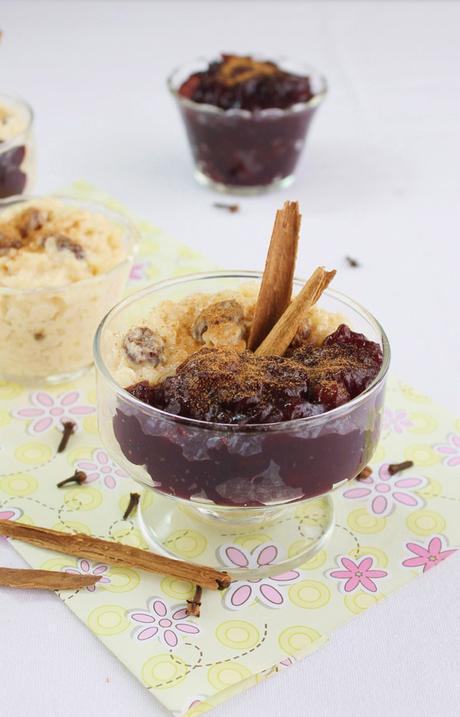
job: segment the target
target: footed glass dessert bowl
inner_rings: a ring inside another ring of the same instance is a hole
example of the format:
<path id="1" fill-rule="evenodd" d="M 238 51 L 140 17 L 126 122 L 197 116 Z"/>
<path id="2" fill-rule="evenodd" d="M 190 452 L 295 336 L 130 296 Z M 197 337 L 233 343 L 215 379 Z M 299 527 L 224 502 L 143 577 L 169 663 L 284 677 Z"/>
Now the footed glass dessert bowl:
<path id="1" fill-rule="evenodd" d="M 123 348 L 134 368 L 147 360 L 160 372 L 168 350 L 145 324 L 145 317 L 169 316 L 174 327 L 173 313 L 182 309 L 187 315 L 189 298 L 198 296 L 202 306 L 208 296 L 241 295 L 246 317 L 251 315 L 250 295 L 257 296 L 262 274 L 255 272 L 225 271 L 192 275 L 157 283 L 125 299 L 112 309 L 99 326 L 95 339 L 95 358 L 98 386 L 98 421 L 102 441 L 115 460 L 137 482 L 148 489 L 137 517 L 145 540 L 154 551 L 170 556 L 229 570 L 233 576 L 257 577 L 282 575 L 307 560 L 323 547 L 334 527 L 333 490 L 357 476 L 370 461 L 379 440 L 386 377 L 390 356 L 388 340 L 378 321 L 360 305 L 334 290 L 325 291 L 318 305 L 321 316 L 337 317 L 355 332 L 361 332 L 379 352 L 381 363 L 366 388 L 352 399 L 330 409 L 316 408 L 304 417 L 256 423 L 215 422 L 176 415 L 141 400 L 146 381 L 133 386 L 134 370 L 121 361 L 117 346 Z M 235 302 L 228 299 L 215 305 L 233 312 Z M 304 282 L 295 279 L 293 293 L 297 295 Z M 177 328 L 174 340 L 185 341 Z M 234 544 L 244 547 L 241 551 L 231 549 Z M 174 373 L 164 366 L 166 377 Z M 195 321 L 195 331 L 204 325 Z M 174 368 L 184 360 L 180 355 Z"/>

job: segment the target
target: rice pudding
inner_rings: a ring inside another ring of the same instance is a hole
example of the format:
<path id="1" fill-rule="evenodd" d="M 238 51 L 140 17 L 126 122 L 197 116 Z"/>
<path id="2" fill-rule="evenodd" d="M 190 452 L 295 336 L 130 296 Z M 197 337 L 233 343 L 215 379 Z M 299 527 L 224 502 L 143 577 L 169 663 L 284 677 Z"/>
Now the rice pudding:
<path id="1" fill-rule="evenodd" d="M 71 373 L 92 363 L 92 339 L 99 322 L 112 305 L 120 299 L 129 269 L 129 262 L 135 241 L 135 231 L 124 219 L 100 206 L 86 204 L 70 199 L 43 198 L 13 202 L 0 213 L 0 372 L 2 376 L 22 379 L 41 378 Z"/>

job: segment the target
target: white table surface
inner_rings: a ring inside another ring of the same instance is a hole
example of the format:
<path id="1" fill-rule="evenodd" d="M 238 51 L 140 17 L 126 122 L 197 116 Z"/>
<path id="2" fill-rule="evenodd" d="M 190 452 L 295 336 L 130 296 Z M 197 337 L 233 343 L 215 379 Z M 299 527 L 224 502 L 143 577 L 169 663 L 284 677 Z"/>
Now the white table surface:
<path id="1" fill-rule="evenodd" d="M 303 235 L 298 272 L 304 275 L 320 262 L 340 270 L 335 285 L 367 305 L 386 326 L 393 348 L 393 371 L 453 409 L 458 408 L 460 339 L 458 324 L 460 252 L 459 228 L 460 4 L 452 2 L 193 2 L 0 2 L 0 88 L 27 97 L 36 111 L 39 172 L 37 192 L 52 191 L 82 177 L 124 201 L 131 208 L 226 267 L 261 268 L 275 209 L 287 198 L 300 199 L 303 215 Z M 460 586 L 459 554 L 334 634 L 329 644 L 302 663 L 215 710 L 216 717 L 238 717 L 250 713 L 303 715 L 446 717 L 459 714 Z M 223 49 L 292 55 L 320 67 L 330 80 L 331 93 L 316 119 L 295 185 L 284 192 L 240 201 L 241 213 L 230 215 L 210 206 L 218 197 L 194 183 L 183 129 L 163 81 L 169 70 L 182 60 Z M 162 715 L 164 710 L 54 595 L 2 590 L 0 597 L 0 711 L 3 716 Z M 0 547 L 0 564 L 21 565 L 21 561 L 4 542 Z M 356 256 L 364 265 L 360 270 L 346 267 L 344 255 Z"/>

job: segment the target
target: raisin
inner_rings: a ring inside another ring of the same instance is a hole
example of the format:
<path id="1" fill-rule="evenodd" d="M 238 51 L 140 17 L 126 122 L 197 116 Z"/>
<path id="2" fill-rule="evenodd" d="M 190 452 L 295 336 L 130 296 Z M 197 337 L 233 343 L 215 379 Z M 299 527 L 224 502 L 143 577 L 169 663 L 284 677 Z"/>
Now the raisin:
<path id="1" fill-rule="evenodd" d="M 128 331 L 123 340 L 123 348 L 128 358 L 135 364 L 151 364 L 154 368 L 162 361 L 164 350 L 164 343 L 162 338 L 147 327 L 143 326 L 139 326 L 133 328 Z"/>
<path id="2" fill-rule="evenodd" d="M 50 235 L 42 239 L 43 245 L 46 246 L 54 243 L 57 251 L 70 251 L 77 259 L 81 260 L 85 258 L 86 254 L 82 246 L 77 242 L 63 235 Z"/>
<path id="3" fill-rule="evenodd" d="M 20 249 L 23 245 L 21 238 L 14 228 L 8 225 L 0 226 L 0 256 L 7 254 L 10 250 L 15 249 Z"/>
<path id="4" fill-rule="evenodd" d="M 221 327 L 223 330 L 223 335 L 227 334 L 232 335 L 237 339 L 242 339 L 245 332 L 245 328 L 243 324 L 244 314 L 242 306 L 235 300 L 225 300 L 211 305 L 202 310 L 198 315 L 192 327 L 192 335 L 195 340 L 199 342 L 204 342 L 203 335 L 209 328 Z"/>
<path id="5" fill-rule="evenodd" d="M 25 238 L 32 233 L 42 228 L 46 223 L 48 219 L 48 212 L 31 207 L 23 211 L 16 220 L 17 227 L 22 238 Z"/>

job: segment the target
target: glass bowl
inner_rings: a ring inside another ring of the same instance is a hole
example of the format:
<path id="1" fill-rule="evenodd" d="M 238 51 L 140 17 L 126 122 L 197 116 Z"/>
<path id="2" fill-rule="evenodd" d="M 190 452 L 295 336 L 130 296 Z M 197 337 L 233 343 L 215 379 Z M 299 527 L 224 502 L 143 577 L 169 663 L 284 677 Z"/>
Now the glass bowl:
<path id="1" fill-rule="evenodd" d="M 271 574 L 300 564 L 322 547 L 333 527 L 333 509 L 330 492 L 359 473 L 370 460 L 379 440 L 385 384 L 390 352 L 386 335 L 377 320 L 357 303 L 336 291 L 325 291 L 319 303 L 321 308 L 340 314 L 348 325 L 381 345 L 384 358 L 380 373 L 364 392 L 348 403 L 324 414 L 285 422 L 242 426 L 210 423 L 171 415 L 141 402 L 116 383 L 111 373 L 111 350 L 114 332 L 125 331 L 165 300 L 179 301 L 194 292 L 215 293 L 262 280 L 260 272 L 224 271 L 191 275 L 154 284 L 132 295 L 113 308 L 99 326 L 95 339 L 95 361 L 97 369 L 99 429 L 102 441 L 115 460 L 140 484 L 150 489 L 150 497 L 139 513 L 140 526 L 146 540 L 156 551 L 223 567 L 219 557 L 227 536 L 243 541 L 244 536 L 268 533 L 277 546 L 277 557 L 268 565 L 240 566 L 236 571 Z M 305 282 L 295 279 L 294 294 Z M 199 552 L 194 544 L 206 546 Z"/>
<path id="2" fill-rule="evenodd" d="M 0 93 L 0 109 L 10 109 L 18 121 L 18 132 L 6 140 L 1 141 L 1 132 L 0 136 L 0 199 L 25 193 L 30 192 L 35 176 L 35 150 L 32 132 L 33 118 L 33 112 L 28 103 L 19 98 Z"/>
<path id="3" fill-rule="evenodd" d="M 239 109 L 223 109 L 213 105 L 195 102 L 180 95 L 179 90 L 183 82 L 192 74 L 207 69 L 210 59 L 199 58 L 175 70 L 167 80 L 168 87 L 176 102 L 184 123 L 195 165 L 194 175 L 198 182 L 221 192 L 245 195 L 258 194 L 280 187 L 288 187 L 294 180 L 294 172 L 304 146 L 311 120 L 327 93 L 326 79 L 314 69 L 282 58 L 277 60 L 277 64 L 286 71 L 309 77 L 314 95 L 308 102 L 297 103 L 285 109 L 271 108 L 251 111 Z"/>
<path id="4" fill-rule="evenodd" d="M 76 378 L 93 364 L 92 343 L 98 325 L 106 313 L 122 296 L 138 241 L 137 229 L 125 218 L 101 204 L 53 194 L 53 197 L 35 197 L 29 196 L 13 197 L 0 202 L 0 222 L 4 211 L 16 206 L 20 208 L 35 200 L 58 199 L 69 206 L 103 216 L 121 228 L 126 249 L 125 259 L 104 273 L 60 286 L 27 289 L 2 286 L 0 280 L 0 379 L 23 383 L 34 383 L 43 380 L 49 383 L 58 383 Z"/>

